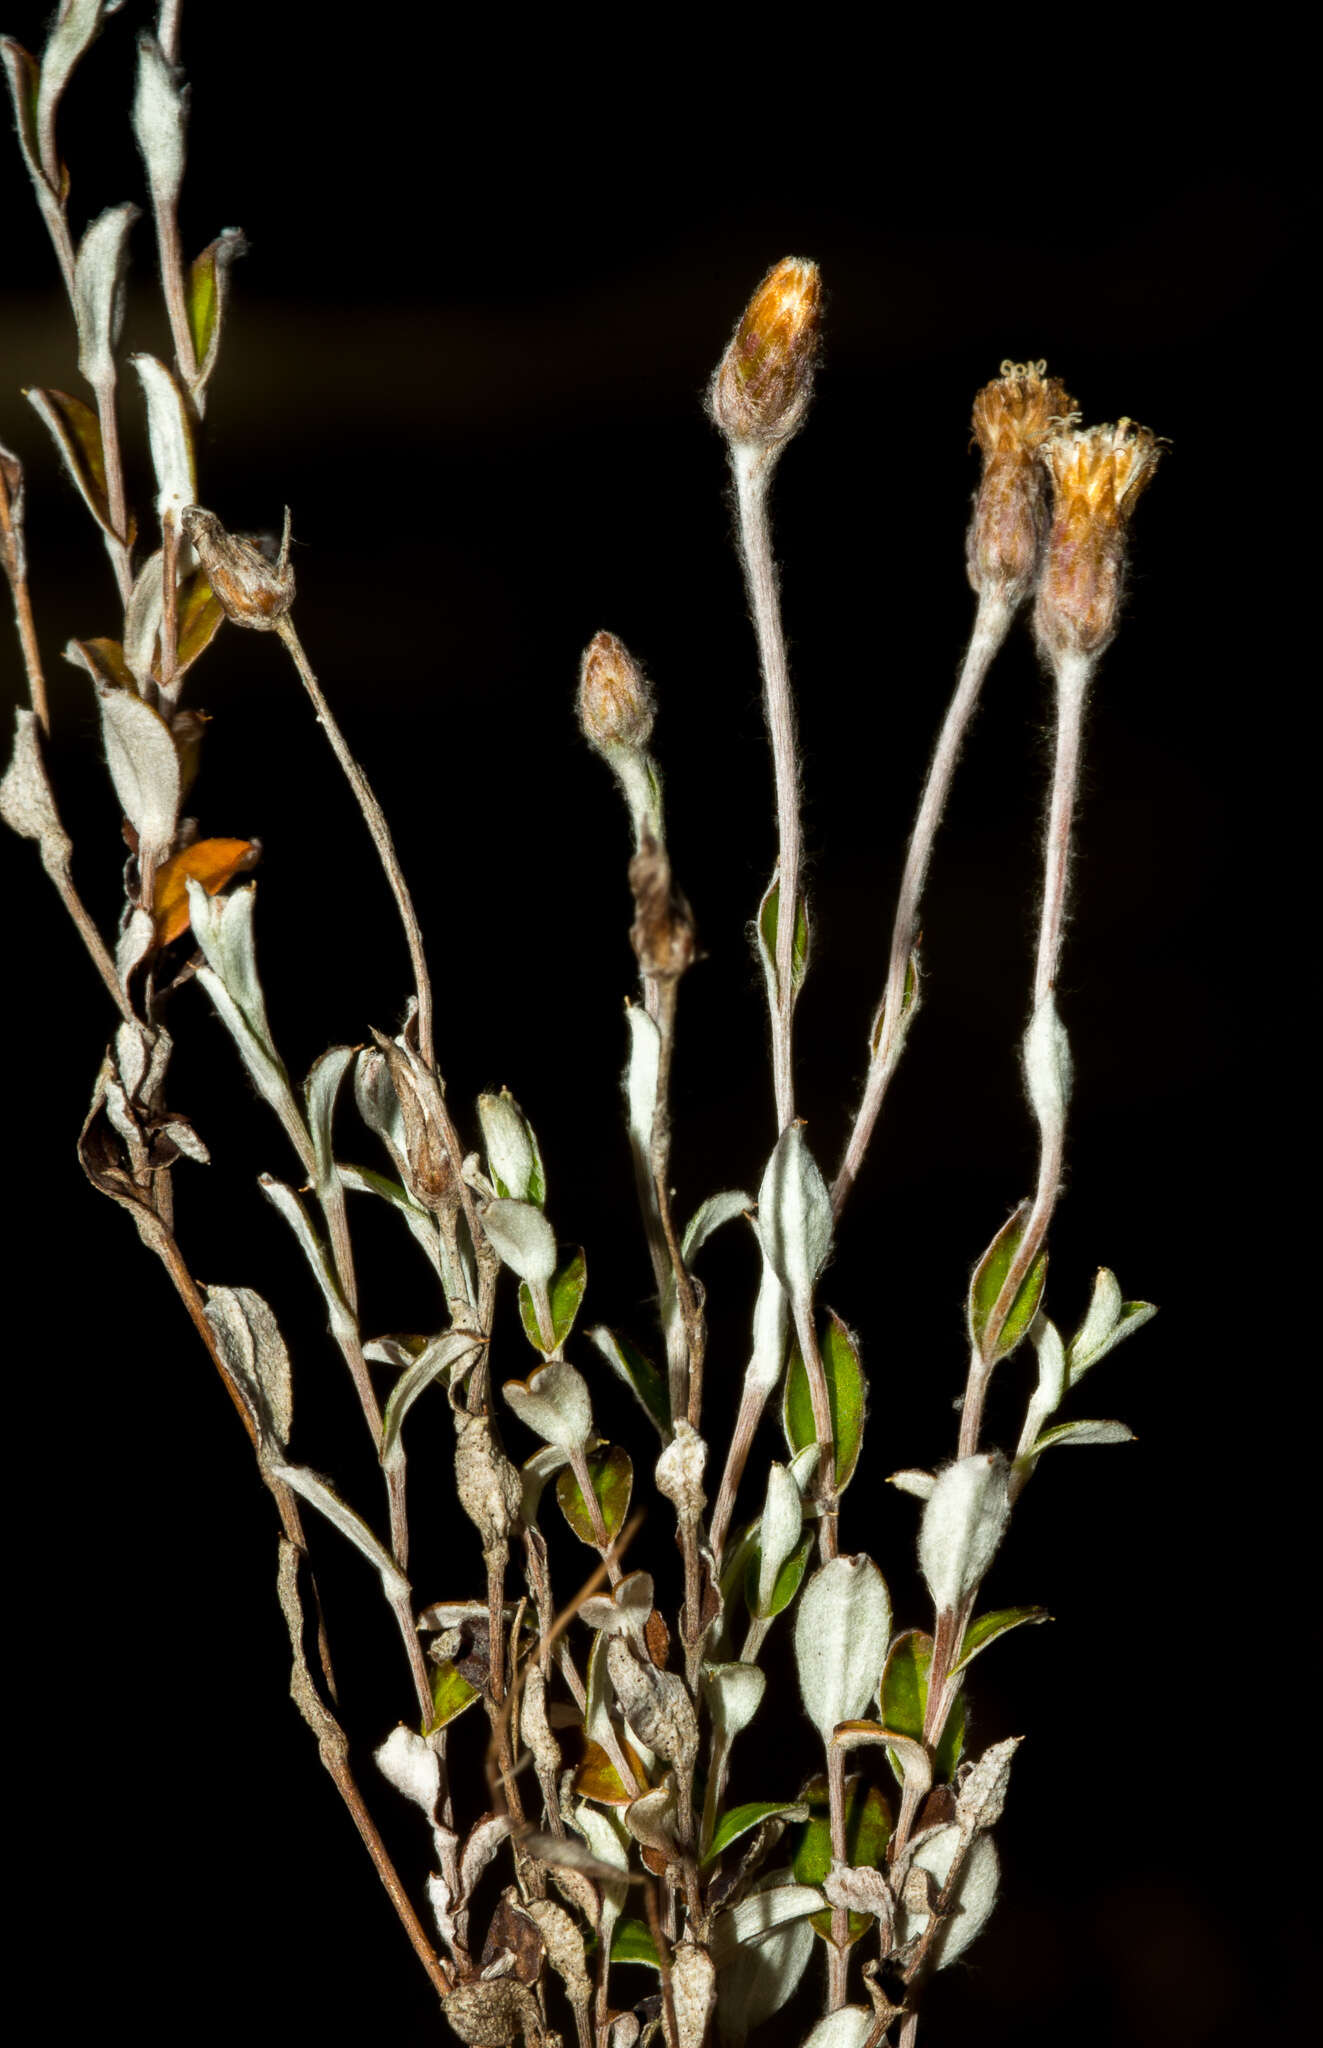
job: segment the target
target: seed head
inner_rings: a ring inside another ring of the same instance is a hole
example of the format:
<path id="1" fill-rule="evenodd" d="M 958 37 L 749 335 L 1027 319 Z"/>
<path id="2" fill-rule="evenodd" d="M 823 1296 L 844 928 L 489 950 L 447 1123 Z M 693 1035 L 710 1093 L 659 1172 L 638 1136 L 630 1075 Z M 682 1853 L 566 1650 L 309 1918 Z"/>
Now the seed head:
<path id="1" fill-rule="evenodd" d="M 819 329 L 821 281 L 817 266 L 805 259 L 785 258 L 768 273 L 752 298 L 713 377 L 707 400 L 712 418 L 730 442 L 771 449 L 789 439 L 801 424 L 811 396 Z"/>
<path id="2" fill-rule="evenodd" d="M 1018 606 L 1034 585 L 1047 524 L 1047 480 L 1037 458 L 1041 447 L 1074 416 L 1074 403 L 1060 379 L 1046 377 L 1044 361 L 1021 364 L 1005 361 L 997 378 L 980 390 L 973 407 L 973 431 L 983 455 L 983 473 L 966 544 L 969 579 L 976 592 L 999 591 L 1011 606 Z"/>
<path id="3" fill-rule="evenodd" d="M 614 743 L 640 749 L 646 746 L 655 720 L 655 702 L 649 682 L 623 643 L 609 632 L 600 631 L 589 644 L 582 659 L 579 690 L 579 720 L 585 737 L 597 750 Z"/>
<path id="4" fill-rule="evenodd" d="M 185 506 L 181 515 L 181 531 L 194 548 L 214 594 L 226 615 L 238 625 L 270 632 L 293 603 L 295 588 L 294 574 L 288 559 L 290 540 L 290 515 L 287 507 L 279 557 L 274 564 L 254 543 L 226 532 L 218 518 L 198 506 Z"/>
<path id="5" fill-rule="evenodd" d="M 1096 655 L 1108 644 L 1116 631 L 1125 557 L 1125 533 L 1136 502 L 1153 475 L 1161 450 L 1159 438 L 1125 418 L 1115 424 L 1065 432 L 1044 442 L 1039 455 L 1050 479 L 1052 498 L 1051 528 L 1035 606 L 1035 630 L 1040 649 L 1049 658 L 1066 654 Z"/>

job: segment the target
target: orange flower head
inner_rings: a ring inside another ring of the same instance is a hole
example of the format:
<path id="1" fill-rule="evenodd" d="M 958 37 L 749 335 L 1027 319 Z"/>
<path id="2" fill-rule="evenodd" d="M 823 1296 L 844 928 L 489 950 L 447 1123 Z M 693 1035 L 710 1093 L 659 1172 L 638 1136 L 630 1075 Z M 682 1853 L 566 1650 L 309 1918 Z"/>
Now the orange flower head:
<path id="1" fill-rule="evenodd" d="M 1050 656 L 1067 653 L 1097 655 L 1116 633 L 1124 569 L 1126 531 L 1136 503 L 1153 476 L 1163 445 L 1151 431 L 1124 418 L 1115 424 L 1063 433 L 1043 444 L 1040 456 L 1051 483 L 1052 521 L 1035 609 L 1035 629 L 1041 649 Z"/>
<path id="2" fill-rule="evenodd" d="M 792 257 L 784 259 L 768 273 L 753 296 L 713 377 L 708 396 L 710 414 L 729 442 L 771 448 L 788 440 L 802 423 L 811 396 L 818 342 L 821 302 L 821 276 L 814 262 Z"/>
<path id="3" fill-rule="evenodd" d="M 973 432 L 984 457 L 983 473 L 967 538 L 967 565 L 970 582 L 976 591 L 999 590 L 1009 604 L 1017 607 L 1034 585 L 1047 525 L 1046 479 L 1037 459 L 1042 446 L 1075 417 L 1074 403 L 1060 379 L 1047 377 L 1045 362 L 1018 363 L 1004 361 L 998 377 L 980 390 L 973 408 Z"/>

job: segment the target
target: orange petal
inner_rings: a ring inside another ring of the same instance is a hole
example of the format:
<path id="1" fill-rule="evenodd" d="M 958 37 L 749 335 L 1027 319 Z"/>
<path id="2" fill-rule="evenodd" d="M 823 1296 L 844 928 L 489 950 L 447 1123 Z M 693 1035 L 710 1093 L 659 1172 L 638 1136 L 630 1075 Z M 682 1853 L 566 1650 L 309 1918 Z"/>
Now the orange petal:
<path id="1" fill-rule="evenodd" d="M 228 838 L 216 838 L 199 841 L 163 863 L 156 873 L 152 912 L 158 947 L 168 944 L 188 930 L 190 919 L 186 882 L 190 877 L 199 882 L 210 896 L 220 891 L 235 875 L 254 865 L 261 849 L 257 842 Z"/>

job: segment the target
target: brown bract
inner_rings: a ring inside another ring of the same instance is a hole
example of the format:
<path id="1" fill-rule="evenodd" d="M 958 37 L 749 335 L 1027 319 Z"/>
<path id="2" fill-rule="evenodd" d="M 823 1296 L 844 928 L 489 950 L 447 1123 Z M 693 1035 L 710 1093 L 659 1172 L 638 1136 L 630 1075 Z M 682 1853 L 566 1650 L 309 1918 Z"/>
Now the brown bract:
<path id="1" fill-rule="evenodd" d="M 968 579 L 976 591 L 998 591 L 1011 605 L 1018 605 L 1033 587 L 1046 528 L 1046 480 L 1038 461 L 1039 449 L 1072 418 L 1075 404 L 1060 379 L 1045 377 L 1045 362 L 1019 364 L 1003 361 L 999 376 L 979 392 L 973 408 L 972 429 L 985 461 L 967 544 Z"/>
<path id="2" fill-rule="evenodd" d="M 799 428 L 810 399 L 817 351 L 822 284 L 816 264 L 800 258 L 785 258 L 770 271 L 753 296 L 716 371 L 709 392 L 709 408 L 714 421 L 731 442 L 768 447 L 786 440 Z"/>
<path id="3" fill-rule="evenodd" d="M 1115 424 L 1067 432 L 1043 444 L 1040 457 L 1050 478 L 1052 494 L 1051 529 L 1035 607 L 1035 631 L 1044 653 L 1095 655 L 1107 645 L 1116 630 L 1124 565 L 1125 531 L 1139 497 L 1153 475 L 1162 448 L 1154 433 L 1124 418 Z"/>
<path id="4" fill-rule="evenodd" d="M 589 644 L 582 659 L 579 694 L 580 725 L 586 739 L 597 748 L 616 743 L 639 749 L 645 746 L 651 734 L 655 717 L 655 703 L 649 682 L 623 642 L 608 632 L 600 631 Z"/>
<path id="5" fill-rule="evenodd" d="M 217 517 L 198 506 L 187 506 L 181 514 L 181 531 L 196 551 L 214 595 L 227 616 L 237 624 L 257 630 L 274 631 L 279 619 L 291 608 L 295 593 L 295 576 L 288 560 L 290 535 L 288 511 L 279 558 L 273 564 L 254 543 L 227 533 Z"/>

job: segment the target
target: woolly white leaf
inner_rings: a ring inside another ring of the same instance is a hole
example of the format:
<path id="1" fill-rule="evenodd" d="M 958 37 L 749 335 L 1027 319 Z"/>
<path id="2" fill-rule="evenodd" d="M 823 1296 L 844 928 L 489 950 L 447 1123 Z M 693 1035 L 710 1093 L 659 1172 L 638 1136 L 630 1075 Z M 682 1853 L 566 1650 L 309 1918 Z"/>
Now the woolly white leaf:
<path id="1" fill-rule="evenodd" d="M 181 795 L 180 761 L 170 729 L 157 711 L 132 692 L 96 681 L 94 685 L 101 716 L 108 768 L 120 804 L 145 846 L 163 850 L 173 841 Z"/>
<path id="2" fill-rule="evenodd" d="M 630 1137 L 645 1158 L 649 1155 L 657 1096 L 660 1050 L 660 1034 L 655 1023 L 640 1006 L 631 1005 L 626 1012 L 631 1038 L 626 1083 L 626 1092 Z"/>
<path id="3" fill-rule="evenodd" d="M 542 1211 L 525 1201 L 499 1199 L 484 1206 L 481 1213 L 483 1228 L 502 1262 L 531 1286 L 546 1286 L 556 1271 L 556 1239 Z"/>
<path id="4" fill-rule="evenodd" d="M 419 1395 L 441 1375 L 481 1348 L 481 1340 L 475 1333 L 451 1329 L 433 1339 L 401 1373 L 390 1393 L 384 1416 L 380 1454 L 382 1465 L 388 1465 L 399 1456 L 400 1433 L 404 1419 Z"/>
<path id="5" fill-rule="evenodd" d="M 154 37 L 144 34 L 138 38 L 139 62 L 132 118 L 134 131 L 146 168 L 157 211 L 173 210 L 178 198 L 184 169 L 187 90 L 176 83 L 176 75 Z"/>
<path id="6" fill-rule="evenodd" d="M 751 1211 L 754 1205 L 750 1197 L 740 1189 L 720 1193 L 707 1199 L 692 1216 L 684 1232 L 682 1240 L 682 1257 L 687 1265 L 713 1233 L 725 1223 Z"/>
<path id="7" fill-rule="evenodd" d="M 73 847 L 61 824 L 41 753 L 40 724 L 34 711 L 18 707 L 13 755 L 0 785 L 0 816 L 17 835 L 39 841 L 46 866 L 64 867 Z"/>
<path id="8" fill-rule="evenodd" d="M 586 1625 L 609 1635 L 627 1633 L 640 1638 L 653 1609 L 655 1597 L 653 1578 L 645 1571 L 635 1571 L 623 1577 L 611 1593 L 587 1598 L 580 1604 L 579 1613 Z"/>
<path id="9" fill-rule="evenodd" d="M 1096 1277 L 1094 1291 L 1086 1318 L 1068 1349 L 1069 1382 L 1071 1386 L 1100 1359 L 1151 1319 L 1157 1312 L 1155 1305 L 1145 1302 L 1123 1303 L 1120 1286 L 1109 1269 L 1101 1268 Z"/>
<path id="10" fill-rule="evenodd" d="M 515 1381 L 504 1383 L 503 1395 L 520 1420 L 549 1443 L 568 1453 L 583 1449 L 593 1431 L 591 1403 L 587 1384 L 576 1370 L 565 1362 L 555 1359 L 531 1373 L 527 1382 Z"/>
<path id="11" fill-rule="evenodd" d="M 712 1723 L 721 1739 L 729 1744 L 753 1721 L 767 1689 L 765 1673 L 754 1664 L 734 1662 L 721 1664 L 705 1664 L 702 1668 L 702 1676 Z"/>
<path id="12" fill-rule="evenodd" d="M 926 1470 L 914 1468 L 906 1468 L 889 1476 L 887 1483 L 893 1485 L 900 1491 L 926 1501 L 930 1499 L 937 1483 L 934 1475 Z"/>
<path id="13" fill-rule="evenodd" d="M 919 1539 L 919 1563 L 938 1611 L 954 1610 L 981 1582 L 1001 1541 L 1009 1515 L 1007 1461 L 998 1453 L 979 1453 L 958 1460 L 940 1471 L 922 1518 Z"/>
<path id="14" fill-rule="evenodd" d="M 797 1307 L 806 1307 L 831 1250 L 832 1230 L 831 1200 L 824 1179 L 810 1152 L 801 1126 L 792 1122 L 781 1135 L 771 1156 L 759 1191 L 757 1225 L 762 1245 L 784 1290 Z"/>
<path id="15" fill-rule="evenodd" d="M 724 1964 L 746 1945 L 758 1943 L 789 1922 L 805 1918 L 823 1910 L 825 1902 L 822 1892 L 815 1887 L 794 1883 L 784 1883 L 749 1895 L 728 1911 L 718 1915 L 713 1925 L 712 1947 L 719 1964 Z"/>
<path id="16" fill-rule="evenodd" d="M 196 502 L 196 483 L 191 433 L 183 397 L 169 369 L 155 357 L 140 352 L 130 358 L 140 377 L 146 398 L 150 449 L 157 485 L 156 511 L 162 526 L 168 516 L 179 533 L 183 508 Z"/>
<path id="17" fill-rule="evenodd" d="M 760 1529 L 760 1552 L 756 1604 L 760 1616 L 768 1611 L 781 1569 L 799 1542 L 803 1516 L 801 1492 L 792 1475 L 784 1465 L 774 1462 L 770 1466 Z"/>
<path id="18" fill-rule="evenodd" d="M 163 588 L 164 552 L 159 548 L 148 557 L 134 580 L 125 611 L 123 647 L 125 660 L 141 694 L 150 695 L 153 687 L 152 674 L 163 617 Z"/>
<path id="19" fill-rule="evenodd" d="M 311 1268 L 327 1306 L 331 1330 L 339 1343 L 356 1342 L 358 1336 L 357 1321 L 342 1296 L 324 1244 L 312 1227 L 295 1192 L 272 1176 L 264 1174 L 259 1176 L 259 1187 L 289 1224 Z"/>
<path id="20" fill-rule="evenodd" d="M 1025 1420 L 1017 1446 L 1016 1457 L 1023 1456 L 1037 1439 L 1044 1423 L 1056 1411 L 1066 1391 L 1067 1370 L 1065 1349 L 1056 1326 L 1040 1311 L 1031 1326 L 1030 1334 L 1036 1350 L 1038 1367 L 1038 1383 L 1027 1407 Z"/>
<path id="21" fill-rule="evenodd" d="M 619 1880 L 596 1877 L 601 1903 L 597 1932 L 602 1949 L 609 1955 L 613 1930 L 627 1899 L 629 1858 L 628 1840 L 614 1816 L 599 1808 L 582 1801 L 574 1811 L 573 1820 L 597 1862 L 619 1871 Z"/>
<path id="22" fill-rule="evenodd" d="M 319 1199 L 324 1206 L 339 1180 L 333 1161 L 332 1126 L 336 1099 L 346 1071 L 356 1056 L 355 1047 L 333 1047 L 317 1058 L 304 1085 L 304 1096 L 307 1107 L 307 1127 L 313 1143 L 316 1166 L 315 1179 Z"/>
<path id="23" fill-rule="evenodd" d="M 744 1380 L 745 1397 L 759 1391 L 765 1398 L 777 1386 L 785 1366 L 788 1340 L 789 1304 L 786 1294 L 763 1248 L 762 1274 L 754 1311 L 751 1353 Z"/>
<path id="24" fill-rule="evenodd" d="M 816 1939 L 810 1919 L 804 1918 L 788 1922 L 754 1944 L 739 1949 L 718 1963 L 718 2026 L 723 2042 L 741 2043 L 784 2006 L 797 1989 L 812 1956 Z"/>
<path id="25" fill-rule="evenodd" d="M 672 1958 L 672 1995 L 679 2038 L 678 2048 L 701 2048 L 716 1999 L 716 1969 L 709 1952 L 687 1937 L 675 1945 Z"/>
<path id="26" fill-rule="evenodd" d="M 803 2048 L 862 2048 L 873 2028 L 873 2014 L 871 2009 L 854 2005 L 841 2006 L 818 2022 L 804 2041 Z"/>
<path id="27" fill-rule="evenodd" d="M 463 1847 L 460 1870 L 460 1901 L 467 1901 L 471 1896 L 483 1872 L 491 1861 L 502 1841 L 510 1834 L 513 1824 L 508 1814 L 493 1814 L 478 1822 L 472 1830 Z"/>
<path id="28" fill-rule="evenodd" d="M 129 202 L 103 211 L 85 231 L 77 253 L 74 276 L 73 304 L 79 344 L 78 369 L 94 389 L 115 377 L 114 349 L 119 337 L 123 315 L 123 291 L 130 229 L 140 216 L 140 209 Z"/>
<path id="29" fill-rule="evenodd" d="M 985 1833 L 978 1835 L 968 1849 L 957 1881 L 952 1912 L 937 1935 L 931 1953 L 937 1970 L 948 1966 L 972 1943 L 988 1919 L 995 1903 L 999 1879 L 999 1864 L 992 1837 Z M 913 1866 L 927 1872 L 940 1892 L 962 1839 L 961 1830 L 955 1824 L 939 1828 L 918 1843 L 913 1856 Z M 923 1932 L 930 1914 L 902 1907 L 897 1917 L 897 1933 L 902 1943 Z"/>
<path id="30" fill-rule="evenodd" d="M 1058 1015 L 1053 996 L 1049 993 L 1037 1007 L 1024 1038 L 1023 1059 L 1027 1091 L 1039 1125 L 1044 1130 L 1057 1130 L 1063 1122 L 1071 1084 L 1071 1060 L 1068 1037 Z"/>
<path id="31" fill-rule="evenodd" d="M 407 1601 L 410 1594 L 409 1583 L 384 1547 L 358 1515 L 341 1500 L 324 1480 L 307 1468 L 275 1463 L 272 1468 L 273 1474 L 314 1506 L 346 1536 L 379 1571 L 387 1597 L 393 1601 Z"/>
<path id="32" fill-rule="evenodd" d="M 960 1788 L 957 1800 L 956 1823 L 966 1835 L 993 1828 L 1002 1816 L 1012 1760 L 1023 1738 L 1008 1738 L 989 1747 L 973 1765 Z"/>
<path id="33" fill-rule="evenodd" d="M 880 1684 L 891 1632 L 891 1605 L 888 1590 L 879 1570 L 867 1555 L 833 1558 L 810 1578 L 800 1593 L 795 1624 L 795 1650 L 804 1708 L 827 1744 L 837 1723 L 859 1718 Z"/>
<path id="34" fill-rule="evenodd" d="M 37 136 L 44 137 L 51 129 L 59 101 L 75 67 L 99 29 L 103 12 L 108 11 L 103 0 L 65 0 L 42 53 L 36 113 Z M 44 170 L 53 183 L 56 173 L 55 163 L 47 163 Z"/>
<path id="35" fill-rule="evenodd" d="M 422 1737 L 404 1725 L 399 1725 L 374 1753 L 377 1766 L 393 1787 L 431 1818 L 442 1789 L 441 1763 L 438 1755 Z"/>
<path id="36" fill-rule="evenodd" d="M 274 1315 L 266 1301 L 252 1289 L 215 1286 L 205 1288 L 207 1318 L 215 1333 L 224 1361 L 247 1396 L 260 1432 L 272 1448 L 283 1456 L 292 1426 L 292 1375 L 288 1352 Z"/>
<path id="37" fill-rule="evenodd" d="M 1117 1444 L 1135 1440 L 1133 1432 L 1120 1421 L 1081 1420 L 1057 1425 L 1038 1438 L 1031 1447 L 1030 1455 L 1035 1458 L 1048 1448 L 1059 1446 L 1095 1446 Z"/>

